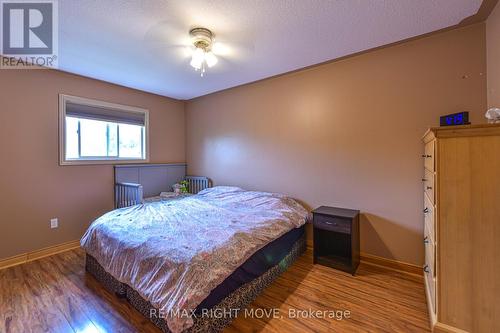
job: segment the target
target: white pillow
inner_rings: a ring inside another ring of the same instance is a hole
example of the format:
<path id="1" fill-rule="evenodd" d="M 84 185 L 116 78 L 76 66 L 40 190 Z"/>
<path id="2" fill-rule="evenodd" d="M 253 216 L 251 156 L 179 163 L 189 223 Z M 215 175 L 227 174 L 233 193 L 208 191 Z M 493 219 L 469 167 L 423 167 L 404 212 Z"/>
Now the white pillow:
<path id="1" fill-rule="evenodd" d="M 238 192 L 244 191 L 242 188 L 233 186 L 216 186 L 214 187 L 205 189 L 199 192 L 198 191 L 198 195 L 207 195 L 227 193 Z"/>

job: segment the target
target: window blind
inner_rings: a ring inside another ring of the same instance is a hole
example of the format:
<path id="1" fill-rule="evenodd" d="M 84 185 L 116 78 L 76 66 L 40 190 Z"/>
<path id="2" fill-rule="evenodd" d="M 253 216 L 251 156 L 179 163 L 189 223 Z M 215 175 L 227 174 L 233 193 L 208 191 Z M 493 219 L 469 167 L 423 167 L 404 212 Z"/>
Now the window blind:
<path id="1" fill-rule="evenodd" d="M 123 110 L 78 104 L 70 102 L 66 102 L 66 116 L 110 122 L 129 124 L 136 125 L 145 126 L 145 113 L 141 112 L 135 112 Z"/>

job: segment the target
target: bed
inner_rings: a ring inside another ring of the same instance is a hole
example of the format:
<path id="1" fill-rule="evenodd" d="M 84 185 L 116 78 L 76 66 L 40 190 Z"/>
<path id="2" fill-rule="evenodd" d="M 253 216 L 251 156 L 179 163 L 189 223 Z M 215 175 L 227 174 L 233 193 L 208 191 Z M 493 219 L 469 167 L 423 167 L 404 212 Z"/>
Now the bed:
<path id="1" fill-rule="evenodd" d="M 240 188 L 219 186 L 203 190 L 197 194 L 182 199 L 164 202 L 151 202 L 115 210 L 94 221 L 80 241 L 86 252 L 86 269 L 109 290 L 126 299 L 140 312 L 164 332 L 219 332 L 268 285 L 280 274 L 288 268 L 305 249 L 304 227 L 308 214 L 305 208 L 294 200 L 281 194 L 247 191 Z"/>

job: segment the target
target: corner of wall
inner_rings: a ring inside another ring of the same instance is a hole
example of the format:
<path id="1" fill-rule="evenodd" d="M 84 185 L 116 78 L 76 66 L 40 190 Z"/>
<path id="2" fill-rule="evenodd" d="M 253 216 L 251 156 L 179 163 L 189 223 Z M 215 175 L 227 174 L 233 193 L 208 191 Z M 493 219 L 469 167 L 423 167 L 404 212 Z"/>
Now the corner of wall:
<path id="1" fill-rule="evenodd" d="M 500 5 L 497 4 L 489 16 L 486 22 L 486 46 L 487 68 L 487 101 L 488 107 L 500 107 L 500 46 L 498 42 L 498 38 L 500 35 Z"/>

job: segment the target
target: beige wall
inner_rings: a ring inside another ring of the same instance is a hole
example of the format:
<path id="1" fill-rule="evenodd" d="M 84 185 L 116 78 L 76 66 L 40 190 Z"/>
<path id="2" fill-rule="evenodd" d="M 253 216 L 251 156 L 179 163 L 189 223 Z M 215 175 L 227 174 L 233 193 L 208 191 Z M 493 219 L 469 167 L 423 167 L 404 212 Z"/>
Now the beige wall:
<path id="1" fill-rule="evenodd" d="M 62 93 L 146 108 L 150 110 L 150 136 L 151 162 L 185 162 L 184 103 L 170 99 L 90 79 L 50 70 L 0 70 L 0 234 L 0 258 L 7 257 L 80 238 L 92 220 L 113 207 L 113 169 L 111 165 L 99 166 L 58 166 L 58 94 Z M 53 217 L 59 217 L 59 228 L 51 230 L 49 220 Z"/>
<path id="2" fill-rule="evenodd" d="M 55 71 L 43 70 L 0 70 L 0 172 L 0 259 L 79 238 L 93 219 L 112 208 L 113 200 L 113 166 L 58 166 L 58 94 L 63 93 L 148 108 L 151 122 L 151 162 L 184 162 L 186 151 L 190 174 L 208 175 L 218 184 L 240 185 L 247 188 L 288 193 L 312 208 L 322 204 L 358 208 L 364 212 L 362 223 L 362 251 L 412 263 L 422 263 L 421 183 L 420 137 L 428 126 L 437 125 L 438 115 L 463 110 L 471 110 L 473 123 L 482 122 L 486 102 L 485 25 L 480 24 L 445 33 L 203 97 L 185 103 L 90 79 Z M 499 25 L 498 7 L 488 21 L 488 46 L 489 102 L 500 106 L 496 78 L 500 67 L 494 37 Z M 52 230 L 48 226 L 51 217 L 59 217 L 60 228 Z"/>
<path id="3" fill-rule="evenodd" d="M 495 107 L 500 108 L 500 5 L 497 5 L 489 17 L 486 24 L 487 48 L 487 66 L 488 88 L 488 107 Z"/>
<path id="4" fill-rule="evenodd" d="M 428 127 L 438 125 L 439 115 L 466 110 L 470 111 L 473 124 L 483 122 L 482 115 L 486 107 L 486 89 L 485 24 L 480 24 L 440 34 L 294 73 L 217 93 L 189 101 L 186 105 L 187 147 L 188 173 L 209 176 L 218 184 L 238 185 L 250 189 L 283 192 L 303 201 L 309 206 L 328 205 L 361 209 L 364 214 L 361 223 L 362 251 L 415 264 L 423 263 L 422 187 L 421 136 Z"/>

